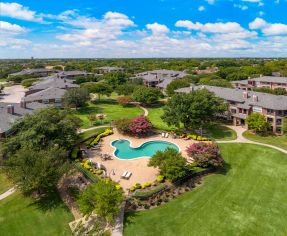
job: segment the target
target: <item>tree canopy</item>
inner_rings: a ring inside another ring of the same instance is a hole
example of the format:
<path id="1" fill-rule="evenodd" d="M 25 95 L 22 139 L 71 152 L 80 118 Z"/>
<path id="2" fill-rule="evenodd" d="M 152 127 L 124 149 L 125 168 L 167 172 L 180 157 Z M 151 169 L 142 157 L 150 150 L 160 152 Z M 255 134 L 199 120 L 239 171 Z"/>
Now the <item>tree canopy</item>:
<path id="1" fill-rule="evenodd" d="M 85 214 L 91 213 L 95 211 L 97 215 L 104 218 L 109 222 L 113 222 L 115 215 L 119 213 L 122 202 L 124 198 L 122 189 L 118 189 L 116 183 L 108 179 L 106 180 L 100 180 L 95 184 L 88 186 L 85 191 L 80 194 L 78 202 L 80 206 L 81 211 Z"/>
<path id="2" fill-rule="evenodd" d="M 82 84 L 82 87 L 85 88 L 90 92 L 88 93 L 94 93 L 98 94 L 98 98 L 100 99 L 102 95 L 110 96 L 113 91 L 112 87 L 108 84 L 103 82 L 87 82 Z"/>
<path id="3" fill-rule="evenodd" d="M 159 89 L 146 87 L 142 87 L 137 89 L 136 89 L 133 94 L 133 98 L 134 100 L 143 104 L 150 105 L 157 102 L 163 95 Z"/>
<path id="4" fill-rule="evenodd" d="M 64 105 L 67 107 L 74 107 L 76 108 L 84 106 L 89 100 L 90 98 L 88 90 L 84 88 L 73 88 L 66 91 L 63 98 Z"/>
<path id="5" fill-rule="evenodd" d="M 192 92 L 188 94 L 176 94 L 169 100 L 164 108 L 164 113 L 162 119 L 169 125 L 174 125 L 178 127 L 183 124 L 184 128 L 189 129 L 193 129 L 200 128 L 211 123 L 213 121 L 217 119 L 217 115 L 223 113 L 227 110 L 227 106 L 222 99 L 218 98 L 211 92 L 206 89 L 200 89 Z"/>
<path id="6" fill-rule="evenodd" d="M 77 130 L 80 126 L 80 119 L 76 118 L 70 111 L 66 110 L 62 110 L 55 108 L 48 108 L 35 111 L 34 113 L 25 115 L 24 117 L 13 124 L 11 131 L 13 135 L 7 138 L 4 142 L 4 153 L 9 155 L 14 154 L 21 148 L 29 148 L 33 150 L 39 150 L 44 149 L 49 146 L 57 146 L 66 149 L 70 148 L 77 140 L 78 138 Z"/>
<path id="7" fill-rule="evenodd" d="M 172 181 L 175 181 L 179 179 L 185 177 L 188 172 L 187 163 L 185 158 L 175 149 L 171 148 L 168 148 L 164 151 L 159 151 L 154 155 L 150 158 L 148 166 L 158 167 L 160 170 L 160 174 L 164 176 L 168 179 Z"/>
<path id="8" fill-rule="evenodd" d="M 270 125 L 267 121 L 266 118 L 263 114 L 257 113 L 253 113 L 247 117 L 246 122 L 248 126 L 248 128 L 254 131 L 254 132 L 258 132 L 260 133 L 265 132 L 270 129 L 271 126 Z"/>

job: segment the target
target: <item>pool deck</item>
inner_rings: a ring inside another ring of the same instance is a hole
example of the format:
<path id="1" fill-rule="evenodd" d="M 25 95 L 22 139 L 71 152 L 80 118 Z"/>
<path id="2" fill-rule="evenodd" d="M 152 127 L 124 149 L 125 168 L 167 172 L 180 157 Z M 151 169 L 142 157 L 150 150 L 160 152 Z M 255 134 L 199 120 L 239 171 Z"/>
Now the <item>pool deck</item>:
<path id="1" fill-rule="evenodd" d="M 151 136 L 147 138 L 139 138 L 131 137 L 121 134 L 114 128 L 114 134 L 103 138 L 101 144 L 102 144 L 101 153 L 113 155 L 113 160 L 102 161 L 99 155 L 92 151 L 89 152 L 89 155 L 94 162 L 97 162 L 102 164 L 106 167 L 108 175 L 116 182 L 120 183 L 124 190 L 126 190 L 137 183 L 143 184 L 147 182 L 151 182 L 155 181 L 156 177 L 159 173 L 158 168 L 148 167 L 149 157 L 138 158 L 130 160 L 121 160 L 114 156 L 114 152 L 115 148 L 110 144 L 114 141 L 120 139 L 125 139 L 130 141 L 132 147 L 137 147 L 148 141 L 153 141 L 157 140 L 162 141 L 167 141 L 176 144 L 181 150 L 183 156 L 187 158 L 186 147 L 197 141 L 189 140 L 178 139 L 168 138 L 163 138 L 159 135 Z M 121 179 L 121 175 L 126 171 L 132 172 L 132 175 L 129 180 Z"/>

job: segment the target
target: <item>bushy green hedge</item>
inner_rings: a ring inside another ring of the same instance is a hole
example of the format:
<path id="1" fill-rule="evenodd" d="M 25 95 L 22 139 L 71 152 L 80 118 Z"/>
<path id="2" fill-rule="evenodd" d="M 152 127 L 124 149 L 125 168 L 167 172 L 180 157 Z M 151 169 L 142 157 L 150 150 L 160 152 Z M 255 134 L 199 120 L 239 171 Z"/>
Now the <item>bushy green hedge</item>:
<path id="1" fill-rule="evenodd" d="M 158 185 L 158 186 L 154 188 L 149 191 L 136 191 L 133 195 L 134 197 L 142 199 L 147 198 L 161 191 L 166 188 L 165 184 L 162 184 Z"/>
<path id="2" fill-rule="evenodd" d="M 83 167 L 80 162 L 75 162 L 75 165 L 77 169 L 81 172 L 89 179 L 94 183 L 98 182 L 98 177 L 92 173 L 88 170 Z"/>
<path id="3" fill-rule="evenodd" d="M 187 138 L 199 141 L 210 141 L 210 139 L 206 137 L 204 137 L 194 134 L 189 134 L 188 133 Z"/>
<path id="4" fill-rule="evenodd" d="M 79 147 L 74 147 L 71 153 L 71 158 L 73 159 L 77 159 L 80 151 Z"/>
<path id="5" fill-rule="evenodd" d="M 90 144 L 89 146 L 92 146 L 98 144 L 101 138 L 105 136 L 113 134 L 113 131 L 111 129 L 107 129 L 102 133 L 101 133 L 98 135 L 97 136 Z"/>

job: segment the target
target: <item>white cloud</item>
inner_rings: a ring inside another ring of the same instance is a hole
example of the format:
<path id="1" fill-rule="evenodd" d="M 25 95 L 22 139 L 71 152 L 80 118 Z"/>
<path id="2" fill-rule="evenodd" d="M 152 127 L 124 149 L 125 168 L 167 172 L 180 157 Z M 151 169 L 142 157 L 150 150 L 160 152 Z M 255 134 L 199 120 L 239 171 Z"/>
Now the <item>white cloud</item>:
<path id="1" fill-rule="evenodd" d="M 194 23 L 190 21 L 186 20 L 180 20 L 176 22 L 175 26 L 179 27 L 183 27 L 188 29 L 191 30 L 199 30 L 203 32 L 218 33 L 224 33 L 241 32 L 245 30 L 236 22 L 218 23 L 209 23 L 203 24 L 198 22 Z"/>
<path id="2" fill-rule="evenodd" d="M 17 34 L 26 32 L 26 29 L 16 24 L 12 24 L 8 22 L 2 21 L 0 21 L 0 32 L 4 33 L 2 32 Z"/>
<path id="3" fill-rule="evenodd" d="M 249 24 L 249 28 L 252 29 L 256 29 L 261 30 L 264 34 L 268 36 L 273 35 L 283 35 L 287 34 L 287 26 L 286 24 L 278 23 L 269 23 L 264 20 L 265 19 L 260 18 L 256 18 L 254 21 Z"/>
<path id="4" fill-rule="evenodd" d="M 256 18 L 255 20 L 250 23 L 249 24 L 249 28 L 254 30 L 255 29 L 261 29 L 267 26 L 268 24 L 266 21 L 261 18 Z"/>
<path id="5" fill-rule="evenodd" d="M 203 6 L 199 6 L 198 9 L 198 11 L 205 11 L 205 7 Z"/>
<path id="6" fill-rule="evenodd" d="M 233 6 L 236 8 L 238 8 L 242 10 L 243 11 L 247 10 L 248 8 L 248 6 L 239 4 L 234 4 Z"/>
<path id="7" fill-rule="evenodd" d="M 168 33 L 169 31 L 168 27 L 166 25 L 155 23 L 151 24 L 147 24 L 146 27 L 147 29 L 151 30 L 154 35 L 159 35 Z"/>
<path id="8" fill-rule="evenodd" d="M 211 5 L 213 5 L 215 2 L 215 0 L 206 0 L 207 3 Z"/>
<path id="9" fill-rule="evenodd" d="M 8 3 L 0 2 L 0 12 L 1 16 L 4 16 L 22 20 L 38 22 L 43 22 L 43 20 L 41 17 L 37 15 L 35 11 L 33 11 L 29 10 L 29 8 L 17 3 Z"/>

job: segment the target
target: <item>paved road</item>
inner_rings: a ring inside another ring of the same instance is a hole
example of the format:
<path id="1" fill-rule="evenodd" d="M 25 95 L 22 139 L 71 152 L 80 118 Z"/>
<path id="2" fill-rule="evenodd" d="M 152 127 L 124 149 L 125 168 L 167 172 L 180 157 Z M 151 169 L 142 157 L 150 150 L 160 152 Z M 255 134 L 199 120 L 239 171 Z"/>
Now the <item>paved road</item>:
<path id="1" fill-rule="evenodd" d="M 226 141 L 217 141 L 217 143 L 246 143 L 259 145 L 269 147 L 275 149 L 284 153 L 287 154 L 287 150 L 271 145 L 258 142 L 252 141 L 247 139 L 243 136 L 243 132 L 247 131 L 246 130 L 246 129 L 240 126 L 227 126 L 230 128 L 234 130 L 237 134 L 237 138 L 236 140 Z"/>

